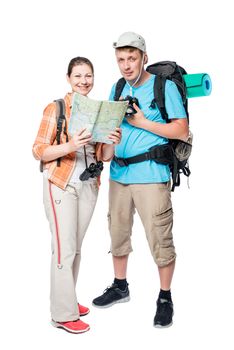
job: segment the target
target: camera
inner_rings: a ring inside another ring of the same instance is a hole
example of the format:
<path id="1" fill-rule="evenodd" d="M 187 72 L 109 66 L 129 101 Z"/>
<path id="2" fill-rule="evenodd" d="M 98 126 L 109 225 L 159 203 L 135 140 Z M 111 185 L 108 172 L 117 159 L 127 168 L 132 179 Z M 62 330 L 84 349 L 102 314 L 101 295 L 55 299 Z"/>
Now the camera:
<path id="1" fill-rule="evenodd" d="M 95 163 L 91 163 L 83 172 L 79 177 L 79 178 L 81 181 L 85 181 L 89 179 L 90 178 L 98 177 L 103 169 L 103 163 L 102 161 L 98 161 L 95 165 Z"/>
<path id="2" fill-rule="evenodd" d="M 134 102 L 139 108 L 139 103 L 137 98 L 135 97 L 133 97 L 129 95 L 124 98 L 124 101 L 129 101 L 129 104 L 126 112 L 125 117 L 131 117 L 133 113 L 134 115 L 136 112 L 136 111 L 133 106 Z"/>

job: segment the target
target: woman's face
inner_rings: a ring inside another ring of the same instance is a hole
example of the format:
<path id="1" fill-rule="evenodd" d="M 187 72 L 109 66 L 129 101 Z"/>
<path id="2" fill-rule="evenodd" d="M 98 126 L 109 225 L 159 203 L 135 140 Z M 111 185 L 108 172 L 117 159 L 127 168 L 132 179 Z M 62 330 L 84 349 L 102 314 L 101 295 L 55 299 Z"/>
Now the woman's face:
<path id="1" fill-rule="evenodd" d="M 71 73 L 70 78 L 67 74 L 67 80 L 68 82 L 71 86 L 73 92 L 77 92 L 85 96 L 92 90 L 94 82 L 94 76 L 92 70 L 90 66 L 84 63 L 84 64 L 74 66 Z"/>

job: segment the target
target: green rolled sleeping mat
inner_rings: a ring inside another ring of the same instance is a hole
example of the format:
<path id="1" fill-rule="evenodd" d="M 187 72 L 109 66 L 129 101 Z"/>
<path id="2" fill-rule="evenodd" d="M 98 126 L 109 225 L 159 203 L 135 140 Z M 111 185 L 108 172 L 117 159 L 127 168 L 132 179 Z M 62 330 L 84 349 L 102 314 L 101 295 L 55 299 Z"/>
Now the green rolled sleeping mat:
<path id="1" fill-rule="evenodd" d="M 185 82 L 187 90 L 187 98 L 198 97 L 204 96 L 208 96 L 211 94 L 212 88 L 212 83 L 209 75 L 205 73 L 200 73 L 196 74 L 187 74 L 183 75 Z"/>

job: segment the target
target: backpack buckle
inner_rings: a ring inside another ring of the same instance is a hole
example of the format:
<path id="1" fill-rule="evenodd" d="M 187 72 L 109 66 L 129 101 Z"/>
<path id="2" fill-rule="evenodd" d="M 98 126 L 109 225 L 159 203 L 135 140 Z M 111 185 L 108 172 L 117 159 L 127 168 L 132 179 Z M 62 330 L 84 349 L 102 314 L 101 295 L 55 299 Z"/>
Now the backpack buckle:
<path id="1" fill-rule="evenodd" d="M 154 109 L 156 108 L 156 102 L 155 97 L 151 102 L 150 106 L 148 107 Z"/>

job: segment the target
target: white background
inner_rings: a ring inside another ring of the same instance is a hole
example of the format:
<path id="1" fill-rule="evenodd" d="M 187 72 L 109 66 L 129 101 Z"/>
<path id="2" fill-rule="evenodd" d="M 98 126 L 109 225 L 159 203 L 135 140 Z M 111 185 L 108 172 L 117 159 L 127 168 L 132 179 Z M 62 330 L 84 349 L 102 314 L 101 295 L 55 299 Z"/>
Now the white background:
<path id="1" fill-rule="evenodd" d="M 233 14 L 230 1 L 127 1 L 118 0 L 114 1 L 12 1 L 8 0 L 0 9 L 1 58 L 0 71 L 1 93 L 1 191 L 0 294 L 1 349 L 40 349 L 45 347 L 56 349 L 125 349 L 129 348 L 162 349 L 233 349 L 233 193 L 233 144 L 232 140 L 233 114 Z M 108 185 L 108 163 L 105 168 L 97 206 L 83 246 L 83 257 L 77 290 L 80 302 L 91 307 L 91 313 L 83 319 L 91 325 L 91 330 L 85 334 L 76 336 L 50 327 L 49 299 L 50 232 L 44 213 L 42 201 L 42 177 L 38 170 L 38 163 L 32 158 L 31 149 L 45 106 L 53 99 L 63 97 L 68 89 L 65 77 L 67 66 L 71 58 L 79 55 L 89 57 L 95 66 L 95 87 L 90 97 L 107 100 L 112 85 L 119 77 L 112 44 L 123 31 L 138 31 L 146 40 L 150 63 L 167 59 L 176 61 L 191 73 L 208 72 L 213 80 L 213 91 L 210 97 L 190 99 L 189 103 L 191 128 L 194 134 L 194 146 L 190 164 L 192 171 L 189 190 L 184 178 L 181 186 L 173 195 L 175 218 L 174 234 L 178 257 L 172 288 L 175 307 L 174 326 L 168 329 L 158 330 L 152 326 L 159 285 L 157 271 L 148 248 L 141 223 L 136 215 L 133 236 L 134 251 L 129 260 L 128 278 L 131 294 L 131 302 L 103 310 L 93 308 L 91 302 L 113 279 L 111 256 L 108 252 L 110 244 L 106 221 Z"/>

